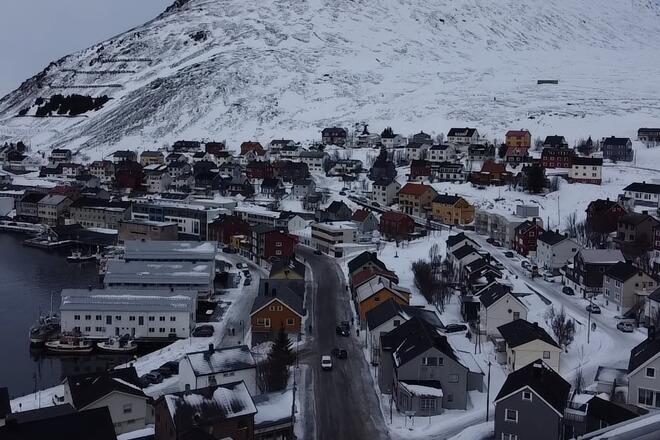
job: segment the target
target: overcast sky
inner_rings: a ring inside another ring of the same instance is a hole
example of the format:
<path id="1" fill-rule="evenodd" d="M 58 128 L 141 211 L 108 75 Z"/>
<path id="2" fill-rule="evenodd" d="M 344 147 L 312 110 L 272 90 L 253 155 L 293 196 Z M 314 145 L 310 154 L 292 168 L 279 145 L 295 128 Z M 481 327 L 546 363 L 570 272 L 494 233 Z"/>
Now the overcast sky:
<path id="1" fill-rule="evenodd" d="M 39 72 L 51 62 L 63 56 L 84 48 L 152 19 L 175 0 L 0 0 L 0 97 L 18 87 L 21 82 Z"/>

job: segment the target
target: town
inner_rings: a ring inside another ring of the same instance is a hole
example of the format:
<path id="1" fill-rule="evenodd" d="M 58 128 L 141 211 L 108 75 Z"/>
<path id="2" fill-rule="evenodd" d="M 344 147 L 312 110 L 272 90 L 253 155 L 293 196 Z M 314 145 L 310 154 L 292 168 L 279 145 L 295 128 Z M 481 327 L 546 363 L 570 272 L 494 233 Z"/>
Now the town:
<path id="1" fill-rule="evenodd" d="M 95 157 L 87 151 L 62 148 L 41 151 L 25 139 L 0 144 L 0 233 L 19 237 L 24 246 L 65 259 L 73 267 L 92 264 L 99 281 L 86 287 L 68 286 L 55 293 L 55 305 L 29 328 L 13 329 L 33 349 L 52 357 L 94 357 L 104 353 L 127 355 L 106 368 L 66 375 L 27 394 L 12 390 L 12 383 L 0 383 L 0 439 L 61 438 L 74 439 L 365 439 L 398 438 L 540 440 L 615 438 L 643 439 L 660 429 L 660 248 L 660 128 L 640 128 L 634 138 L 615 133 L 596 139 L 588 134 L 570 143 L 560 133 L 536 139 L 527 128 L 506 130 L 489 139 L 470 127 L 447 128 L 445 133 L 398 134 L 392 126 L 373 131 L 366 122 L 349 127 L 325 127 L 314 140 L 250 139 L 234 146 L 224 141 L 181 140 L 157 149 L 119 149 Z"/>

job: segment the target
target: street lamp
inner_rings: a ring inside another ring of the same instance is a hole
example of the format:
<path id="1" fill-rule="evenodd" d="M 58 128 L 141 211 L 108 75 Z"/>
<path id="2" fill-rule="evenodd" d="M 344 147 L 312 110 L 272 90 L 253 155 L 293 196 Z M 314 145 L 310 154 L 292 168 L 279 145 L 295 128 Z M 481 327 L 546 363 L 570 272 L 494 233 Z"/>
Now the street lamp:
<path id="1" fill-rule="evenodd" d="M 486 415 L 486 422 L 488 422 L 489 416 L 489 393 L 490 389 L 491 369 L 491 362 L 489 359 L 488 366 L 488 377 L 487 392 L 487 396 Z"/>

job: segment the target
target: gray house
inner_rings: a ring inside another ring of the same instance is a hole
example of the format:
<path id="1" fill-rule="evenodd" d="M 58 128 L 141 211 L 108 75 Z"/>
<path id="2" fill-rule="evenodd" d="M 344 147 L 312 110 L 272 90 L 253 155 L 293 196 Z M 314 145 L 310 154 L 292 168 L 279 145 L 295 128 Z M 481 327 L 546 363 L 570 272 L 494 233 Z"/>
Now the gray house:
<path id="1" fill-rule="evenodd" d="M 605 273 L 603 279 L 603 295 L 606 301 L 606 305 L 621 315 L 627 314 L 631 309 L 635 309 L 637 316 L 641 315 L 645 305 L 647 297 L 654 291 L 657 284 L 654 278 L 646 272 L 627 262 L 618 262 L 609 268 Z"/>
<path id="2" fill-rule="evenodd" d="M 512 440 L 559 440 L 563 438 L 564 412 L 571 386 L 557 373 L 539 359 L 516 371 L 510 373 L 495 399 L 495 439 Z"/>
<path id="3" fill-rule="evenodd" d="M 649 329 L 649 337 L 631 350 L 627 374 L 629 383 L 628 390 L 628 403 L 650 409 L 657 409 L 660 405 L 660 340 L 653 329 Z"/>
<path id="4" fill-rule="evenodd" d="M 470 354 L 456 352 L 438 328 L 417 317 L 413 317 L 390 332 L 381 336 L 382 359 L 379 368 L 379 385 L 382 393 L 392 393 L 394 400 L 399 411 L 408 414 L 412 413 L 418 416 L 429 416 L 439 414 L 445 409 L 467 409 L 468 391 L 477 390 L 481 391 L 483 387 L 483 372 L 469 369 L 461 357 Z"/>

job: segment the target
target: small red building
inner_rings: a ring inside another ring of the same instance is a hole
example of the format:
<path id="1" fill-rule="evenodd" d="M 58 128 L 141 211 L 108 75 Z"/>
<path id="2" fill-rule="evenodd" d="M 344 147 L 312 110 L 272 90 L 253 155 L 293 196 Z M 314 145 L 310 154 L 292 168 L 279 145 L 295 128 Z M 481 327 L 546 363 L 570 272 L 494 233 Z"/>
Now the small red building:
<path id="1" fill-rule="evenodd" d="M 541 163 L 542 167 L 547 169 L 562 168 L 571 168 L 572 166 L 575 153 L 573 149 L 561 147 L 562 148 L 555 148 L 549 147 L 543 149 L 541 156 Z"/>
<path id="2" fill-rule="evenodd" d="M 431 165 L 429 161 L 423 160 L 412 160 L 410 164 L 410 169 L 409 180 L 414 181 L 421 181 L 427 179 L 431 176 Z"/>
<path id="3" fill-rule="evenodd" d="M 115 187 L 121 190 L 123 189 L 136 190 L 141 188 L 143 180 L 143 170 L 141 165 L 137 162 L 125 160 L 119 163 L 115 164 Z"/>
<path id="4" fill-rule="evenodd" d="M 221 215 L 220 217 L 208 225 L 208 236 L 209 240 L 217 241 L 218 243 L 229 244 L 232 236 L 242 235 L 249 236 L 251 232 L 251 228 L 249 224 L 237 216 Z"/>
<path id="5" fill-rule="evenodd" d="M 382 235 L 387 238 L 393 238 L 404 239 L 409 237 L 414 232 L 415 226 L 414 220 L 409 216 L 405 214 L 397 212 L 388 211 L 382 214 L 380 220 L 379 230 Z"/>
<path id="6" fill-rule="evenodd" d="M 481 170 L 478 172 L 473 172 L 470 176 L 470 180 L 473 184 L 480 185 L 504 185 L 513 179 L 512 173 L 506 170 L 506 165 L 502 163 L 497 163 L 491 160 L 487 160 L 482 166 Z"/>
<path id="7" fill-rule="evenodd" d="M 513 164 L 517 164 L 529 161 L 529 147 L 525 146 L 508 146 L 505 155 L 505 162 Z"/>
<path id="8" fill-rule="evenodd" d="M 209 142 L 205 143 L 205 152 L 214 155 L 222 153 L 226 151 L 226 145 L 222 142 Z"/>
<path id="9" fill-rule="evenodd" d="M 611 200 L 609 199 L 598 199 L 590 202 L 586 210 L 587 218 L 586 220 L 589 230 L 600 233 L 607 234 L 617 231 L 619 219 L 628 212 L 619 202 Z"/>
<path id="10" fill-rule="evenodd" d="M 521 255 L 526 256 L 531 252 L 536 252 L 538 238 L 545 230 L 534 220 L 528 220 L 517 226 L 514 231 L 514 236 L 513 249 Z"/>
<path id="11" fill-rule="evenodd" d="M 240 146 L 240 155 L 243 156 L 249 152 L 254 151 L 257 155 L 262 156 L 266 153 L 262 145 L 258 142 L 246 141 L 248 142 L 243 142 Z"/>
<path id="12" fill-rule="evenodd" d="M 273 178 L 274 174 L 272 165 L 270 162 L 262 161 L 253 161 L 248 163 L 246 167 L 246 176 L 250 179 L 266 179 Z"/>

